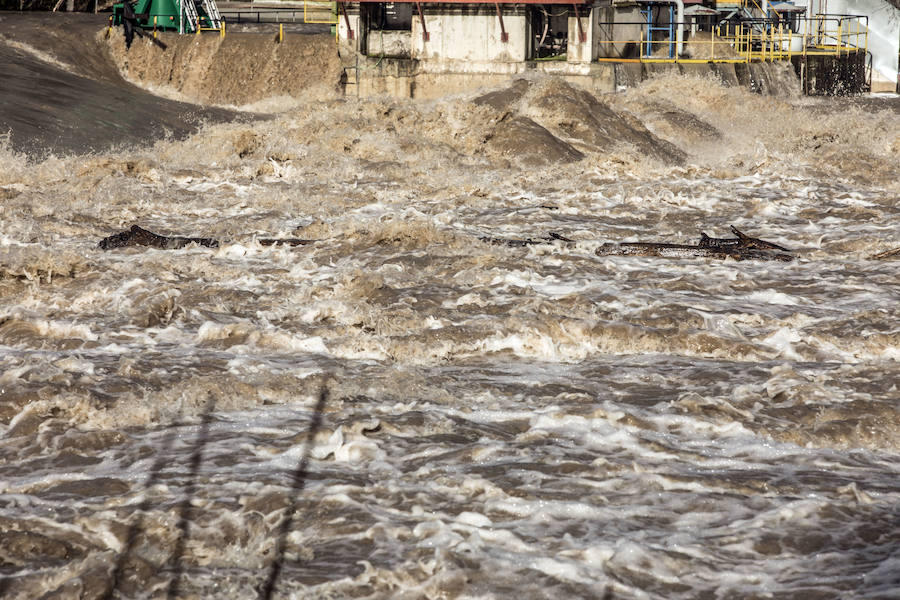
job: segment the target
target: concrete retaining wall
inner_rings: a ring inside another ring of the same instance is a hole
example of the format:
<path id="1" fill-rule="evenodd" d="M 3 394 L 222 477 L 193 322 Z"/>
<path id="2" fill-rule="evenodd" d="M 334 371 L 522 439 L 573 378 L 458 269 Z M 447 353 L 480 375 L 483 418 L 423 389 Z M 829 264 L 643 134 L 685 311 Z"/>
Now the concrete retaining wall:
<path id="1" fill-rule="evenodd" d="M 345 94 L 363 97 L 378 95 L 424 98 L 433 98 L 504 84 L 518 76 L 529 73 L 540 72 L 557 76 L 573 84 L 596 93 L 611 93 L 632 87 L 649 78 L 667 72 L 674 72 L 697 76 L 715 77 L 727 86 L 742 86 L 764 95 L 795 97 L 800 94 L 799 81 L 790 63 L 623 63 L 513 62 L 500 64 L 487 62 L 443 61 L 439 64 L 428 61 L 359 57 L 360 62 L 346 69 Z"/>
<path id="2" fill-rule="evenodd" d="M 504 14 L 503 19 L 508 41 L 502 42 L 500 22 L 492 5 L 481 5 L 474 7 L 463 6 L 445 10 L 440 14 L 430 14 L 426 9 L 423 21 L 431 39 L 424 41 L 420 21 L 414 17 L 412 25 L 412 58 L 432 60 L 449 60 L 515 62 L 524 61 L 527 57 L 527 47 L 525 15 L 524 11 L 518 11 L 514 14 Z"/>
<path id="3" fill-rule="evenodd" d="M 857 95 L 867 90 L 867 84 L 865 77 L 865 54 L 860 52 L 838 56 L 825 55 L 805 56 L 795 56 L 791 59 L 805 95 Z"/>

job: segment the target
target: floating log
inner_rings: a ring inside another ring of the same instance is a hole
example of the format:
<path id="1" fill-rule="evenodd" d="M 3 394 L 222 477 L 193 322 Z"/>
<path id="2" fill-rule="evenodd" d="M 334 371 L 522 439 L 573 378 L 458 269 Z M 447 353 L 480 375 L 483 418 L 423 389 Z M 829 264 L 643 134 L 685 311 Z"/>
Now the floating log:
<path id="1" fill-rule="evenodd" d="M 790 262 L 795 258 L 791 250 L 772 242 L 748 236 L 731 225 L 734 238 L 713 238 L 703 232 L 697 245 L 651 242 L 603 243 L 594 253 L 599 256 L 651 256 L 671 258 L 706 258 L 744 260 L 758 260 Z M 220 242 L 213 238 L 173 236 L 160 235 L 133 224 L 130 229 L 104 238 L 98 244 L 98 248 L 105 250 L 128 247 L 147 247 L 170 250 L 183 248 L 191 244 L 212 248 L 220 247 Z M 480 237 L 481 241 L 494 245 L 503 245 L 511 247 L 523 247 L 561 242 L 570 244 L 575 241 L 554 232 L 542 237 L 518 239 L 514 238 Z M 264 246 L 297 246 L 313 244 L 316 240 L 296 238 L 257 238 L 256 242 Z M 884 259 L 900 256 L 900 247 L 869 256 L 870 259 Z"/>
<path id="2" fill-rule="evenodd" d="M 737 260 L 769 260 L 789 262 L 795 259 L 790 250 L 774 243 L 748 236 L 732 226 L 731 231 L 738 237 L 732 238 L 713 238 L 703 233 L 697 245 L 649 242 L 604 243 L 594 253 L 599 256 L 617 255 L 622 256 L 650 256 L 672 258 L 692 258 L 696 257 L 721 259 L 730 258 Z"/>
<path id="3" fill-rule="evenodd" d="M 308 245 L 314 243 L 316 240 L 293 238 L 257 238 L 256 242 L 264 246 L 269 246 L 286 245 L 293 246 Z"/>
<path id="4" fill-rule="evenodd" d="M 216 249 L 221 244 L 218 240 L 211 238 L 172 236 L 160 235 L 133 224 L 130 229 L 107 237 L 101 240 L 98 245 L 99 249 L 108 250 L 127 247 L 150 247 L 160 249 L 180 249 L 192 244 Z M 264 238 L 255 240 L 260 244 L 266 246 L 286 245 L 295 246 L 311 244 L 315 241 L 295 238 Z"/>
<path id="5" fill-rule="evenodd" d="M 746 235 L 732 225 L 730 229 L 737 238 L 712 238 L 701 231 L 701 239 L 699 243 L 700 247 L 733 248 L 767 250 L 774 250 L 782 252 L 790 252 L 790 250 L 782 246 L 758 238 L 754 238 Z"/>
<path id="6" fill-rule="evenodd" d="M 559 241 L 564 242 L 573 242 L 573 240 L 552 232 L 546 236 L 536 239 L 532 238 L 518 239 L 487 237 L 480 237 L 479 240 L 493 245 L 505 245 L 511 247 L 523 247 L 527 246 L 554 243 Z"/>
<path id="7" fill-rule="evenodd" d="M 893 257 L 900 256 L 900 247 L 894 249 L 885 251 L 871 256 L 870 259 L 884 259 Z"/>
<path id="8" fill-rule="evenodd" d="M 100 249 L 107 250 L 118 248 L 139 246 L 163 249 L 179 249 L 193 243 L 203 246 L 214 248 L 219 246 L 219 242 L 211 238 L 196 238 L 177 236 L 163 236 L 142 228 L 137 225 L 132 225 L 131 229 L 106 237 L 97 244 Z"/>

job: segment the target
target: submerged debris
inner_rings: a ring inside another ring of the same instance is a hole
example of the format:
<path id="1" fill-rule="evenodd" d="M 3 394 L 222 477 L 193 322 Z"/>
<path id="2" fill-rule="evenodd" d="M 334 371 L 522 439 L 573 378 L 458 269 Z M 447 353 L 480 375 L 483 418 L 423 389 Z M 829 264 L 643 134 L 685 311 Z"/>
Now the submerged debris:
<path id="1" fill-rule="evenodd" d="M 712 238 L 702 232 L 700 241 L 697 245 L 647 242 L 604 243 L 595 251 L 598 256 L 614 255 L 629 256 L 653 256 L 671 258 L 699 257 L 723 259 L 730 258 L 737 260 L 769 260 L 789 262 L 795 258 L 790 250 L 774 243 L 747 236 L 732 225 L 731 230 L 737 237 L 733 238 Z"/>
<path id="2" fill-rule="evenodd" d="M 479 237 L 480 241 L 495 245 L 504 245 L 512 247 L 523 247 L 532 245 L 547 244 L 557 242 L 572 242 L 574 241 L 554 232 L 552 232 L 546 236 L 536 239 L 532 238 L 518 239 L 513 238 Z"/>
<path id="3" fill-rule="evenodd" d="M 180 249 L 192 244 L 213 248 L 218 248 L 221 242 L 212 238 L 169 236 L 160 235 L 142 228 L 137 225 L 133 225 L 129 230 L 106 237 L 99 242 L 98 248 L 105 250 L 127 247 L 148 247 L 162 249 Z M 281 245 L 287 245 L 294 246 L 310 244 L 315 240 L 291 238 L 278 239 L 272 238 L 256 239 L 259 244 L 266 246 Z"/>
<path id="4" fill-rule="evenodd" d="M 895 257 L 900 255 L 900 247 L 894 249 L 888 250 L 871 256 L 870 259 L 883 259 Z"/>
<path id="5" fill-rule="evenodd" d="M 142 228 L 137 225 L 132 225 L 131 229 L 107 237 L 100 241 L 98 245 L 99 249 L 108 250 L 116 248 L 140 246 L 162 249 L 179 249 L 193 243 L 203 246 L 214 248 L 219 246 L 219 242 L 211 238 L 197 238 L 177 236 L 163 236 Z"/>
<path id="6" fill-rule="evenodd" d="M 735 238 L 713 238 L 703 232 L 697 245 L 653 242 L 636 242 L 604 243 L 594 253 L 599 256 L 640 256 L 674 258 L 686 258 L 695 257 L 742 260 L 791 261 L 796 257 L 791 250 L 777 244 L 748 236 L 733 226 L 731 230 Z M 129 247 L 145 247 L 169 250 L 180 249 L 192 244 L 215 249 L 220 246 L 220 241 L 213 238 L 160 235 L 133 224 L 129 230 L 110 235 L 98 242 L 98 248 L 105 250 Z M 570 244 L 575 241 L 554 231 L 544 236 L 531 238 L 503 238 L 488 236 L 479 237 L 480 241 L 493 245 L 513 247 L 524 247 L 559 243 Z M 256 243 L 265 246 L 285 245 L 296 246 L 312 244 L 317 240 L 294 238 L 256 238 Z M 900 256 L 900 247 L 871 256 L 870 259 L 884 259 Z"/>

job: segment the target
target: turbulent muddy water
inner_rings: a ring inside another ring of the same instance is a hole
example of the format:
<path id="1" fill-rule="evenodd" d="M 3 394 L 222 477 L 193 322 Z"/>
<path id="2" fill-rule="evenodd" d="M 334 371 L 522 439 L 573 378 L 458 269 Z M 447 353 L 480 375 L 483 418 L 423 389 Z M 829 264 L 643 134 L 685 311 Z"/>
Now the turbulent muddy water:
<path id="1" fill-rule="evenodd" d="M 110 150 L 33 152 L 12 131 L 0 148 L 0 592 L 3 598 L 201 597 L 206 598 L 895 598 L 900 590 L 900 325 L 900 260 L 870 257 L 900 245 L 900 116 L 897 98 L 840 100 L 761 96 L 711 80 L 667 74 L 618 95 L 595 97 L 557 80 L 536 78 L 431 102 L 325 97 L 272 100 L 286 109 L 268 116 L 207 113 L 194 134 L 159 135 L 149 146 L 124 131 Z M 595 255 L 601 243 L 620 241 L 696 242 L 702 232 L 728 238 L 730 226 L 794 250 L 793 263 Z M 1 47 L 6 73 L 25 51 L 36 73 L 73 74 L 140 95 L 121 81 L 80 73 L 61 57 L 68 46 L 13 44 L 7 27 Z M 100 239 L 135 224 L 162 234 L 217 238 L 219 248 L 99 250 Z M 120 47 L 89 36 L 105 69 L 121 61 Z M 5 115 L 63 108 L 26 96 Z M 553 233 L 572 240 L 512 247 L 481 239 L 543 239 Z M 304 246 L 263 246 L 257 238 L 312 239 Z M 143 92 L 141 107 L 170 103 Z"/>

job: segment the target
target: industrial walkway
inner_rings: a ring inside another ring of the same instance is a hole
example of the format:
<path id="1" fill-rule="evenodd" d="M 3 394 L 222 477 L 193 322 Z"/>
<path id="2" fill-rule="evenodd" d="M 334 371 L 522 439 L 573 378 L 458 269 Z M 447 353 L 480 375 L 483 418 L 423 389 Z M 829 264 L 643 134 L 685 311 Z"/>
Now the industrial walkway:
<path id="1" fill-rule="evenodd" d="M 331 10 L 333 3 L 313 1 L 305 2 L 301 0 L 294 2 L 278 2 L 266 3 L 244 2 L 218 2 L 219 10 L 229 27 L 247 31 L 263 29 L 268 30 L 274 25 L 282 25 L 286 31 L 294 33 L 322 33 L 330 31 L 330 26 L 336 22 L 336 17 Z"/>

